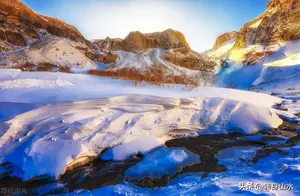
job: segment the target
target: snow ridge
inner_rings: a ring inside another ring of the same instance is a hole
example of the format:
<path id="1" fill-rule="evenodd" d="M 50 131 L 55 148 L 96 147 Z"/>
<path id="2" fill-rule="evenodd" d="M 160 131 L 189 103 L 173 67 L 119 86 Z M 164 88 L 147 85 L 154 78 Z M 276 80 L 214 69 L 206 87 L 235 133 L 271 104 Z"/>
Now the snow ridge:
<path id="1" fill-rule="evenodd" d="M 184 132 L 217 133 L 222 134 L 235 132 L 242 133 L 253 133 L 260 130 L 277 128 L 283 121 L 276 115 L 276 111 L 271 108 L 238 101 L 216 98 L 197 97 L 193 98 L 163 98 L 145 95 L 125 95 L 116 97 L 74 102 L 57 103 L 38 108 L 20 115 L 6 122 L 8 128 L 0 139 L 0 162 L 11 162 L 23 169 L 24 173 L 15 174 L 27 180 L 34 176 L 43 174 L 56 175 L 62 174 L 67 166 L 83 156 L 96 156 L 105 148 L 114 147 L 103 157 L 106 159 L 123 160 L 139 152 L 146 153 L 150 150 L 161 145 L 170 138 L 178 136 L 175 131 L 173 135 L 170 131 L 175 130 L 187 130 Z"/>

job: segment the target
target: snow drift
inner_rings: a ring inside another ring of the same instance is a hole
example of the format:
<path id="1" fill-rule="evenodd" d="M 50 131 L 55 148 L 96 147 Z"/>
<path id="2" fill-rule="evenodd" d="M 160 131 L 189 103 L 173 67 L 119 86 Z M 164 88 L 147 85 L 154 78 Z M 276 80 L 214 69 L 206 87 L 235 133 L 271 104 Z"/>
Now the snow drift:
<path id="1" fill-rule="evenodd" d="M 163 98 L 145 95 L 126 95 L 116 97 L 74 102 L 56 103 L 35 109 L 15 117 L 5 123 L 8 127 L 0 139 L 0 152 L 1 162 L 11 162 L 23 170 L 15 175 L 27 179 L 41 174 L 57 175 L 63 173 L 67 165 L 73 164 L 80 158 L 84 156 L 96 156 L 107 148 L 113 147 L 111 151 L 106 155 L 106 159 L 123 160 L 139 152 L 146 153 L 150 150 L 163 144 L 167 140 L 178 135 L 175 130 L 184 130 L 188 133 L 193 132 L 222 134 L 229 133 L 253 133 L 260 130 L 276 128 L 283 122 L 271 108 L 228 99 L 199 97 L 193 98 Z"/>

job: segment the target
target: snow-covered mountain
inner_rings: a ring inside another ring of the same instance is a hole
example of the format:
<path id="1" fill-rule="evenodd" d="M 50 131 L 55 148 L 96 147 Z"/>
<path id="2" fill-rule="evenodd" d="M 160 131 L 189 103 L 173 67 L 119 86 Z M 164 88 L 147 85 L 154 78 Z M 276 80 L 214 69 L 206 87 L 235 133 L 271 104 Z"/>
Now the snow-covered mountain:
<path id="1" fill-rule="evenodd" d="M 170 72 L 177 74 L 185 74 L 190 72 L 190 70 L 201 71 L 214 71 L 216 68 L 216 63 L 205 55 L 200 54 L 192 50 L 181 32 L 172 29 L 168 29 L 162 32 L 159 32 L 144 34 L 138 31 L 129 33 L 127 37 L 124 40 L 120 39 L 112 39 L 108 37 L 103 40 L 93 40 L 93 43 L 99 48 L 100 52 L 98 56 L 98 61 L 102 63 L 106 63 L 109 68 L 115 69 L 125 67 L 137 67 L 143 69 L 156 65 L 160 65 Z M 115 54 L 115 58 L 107 64 L 106 62 L 107 54 L 111 54 Z"/>
<path id="2" fill-rule="evenodd" d="M 21 2 L 16 0 L 0 0 L 0 68 L 22 68 L 22 70 L 33 71 L 37 70 L 44 71 L 83 71 L 96 68 L 95 58 L 96 58 L 94 50 L 91 43 L 83 37 L 79 31 L 74 27 L 63 22 L 57 19 L 37 14 Z"/>
<path id="3" fill-rule="evenodd" d="M 36 13 L 19 1 L 15 0 L 0 0 L 0 18 L 2 22 L 0 26 L 0 68 L 20 68 L 26 71 L 57 71 L 86 72 L 87 70 L 104 69 L 115 69 L 127 67 L 132 67 L 144 70 L 154 66 L 159 66 L 169 74 L 182 75 L 192 75 L 196 74 L 200 71 L 210 72 L 215 71 L 216 63 L 206 56 L 199 54 L 192 50 L 186 41 L 184 35 L 178 31 L 170 29 L 165 31 L 147 34 L 143 34 L 139 32 L 131 32 L 124 40 L 116 39 L 94 40 L 92 43 L 84 38 L 76 28 L 57 19 L 41 15 Z"/>
<path id="4" fill-rule="evenodd" d="M 264 13 L 253 20 L 245 24 L 243 28 L 238 32 L 234 32 L 226 33 L 218 37 L 212 51 L 208 52 L 208 55 L 217 59 L 221 59 L 224 68 L 219 71 L 219 86 L 239 88 L 246 89 L 250 87 L 254 89 L 262 89 L 267 88 L 266 91 L 282 91 L 290 89 L 296 90 L 300 88 L 300 46 L 299 48 L 300 30 L 299 22 L 300 12 L 300 2 L 296 0 L 270 0 Z"/>

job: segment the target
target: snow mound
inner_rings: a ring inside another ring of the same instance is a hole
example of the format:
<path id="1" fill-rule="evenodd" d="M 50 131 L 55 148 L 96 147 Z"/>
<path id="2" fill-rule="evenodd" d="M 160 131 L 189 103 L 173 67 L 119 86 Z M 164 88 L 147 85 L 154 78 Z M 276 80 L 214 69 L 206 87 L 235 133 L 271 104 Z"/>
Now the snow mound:
<path id="1" fill-rule="evenodd" d="M 184 166 L 195 164 L 200 162 L 199 156 L 194 154 L 189 151 L 185 149 L 175 148 L 169 148 L 163 147 L 158 149 L 157 149 L 150 153 L 146 155 L 144 159 L 139 163 L 131 167 L 126 171 L 125 175 L 130 178 L 139 180 L 145 178 L 143 177 L 159 178 L 163 177 L 166 173 L 169 176 L 173 176 L 177 172 L 181 171 Z"/>
<path id="2" fill-rule="evenodd" d="M 23 169 L 23 173 L 16 174 L 23 178 L 28 179 L 34 176 L 43 174 L 56 175 L 63 173 L 67 165 L 83 156 L 96 156 L 107 148 L 113 147 L 112 153 L 105 158 L 121 160 L 141 152 L 146 152 L 161 145 L 173 135 L 168 132 L 179 130 L 222 134 L 231 132 L 244 133 L 253 133 L 260 130 L 276 128 L 283 122 L 277 115 L 276 111 L 270 108 L 240 101 L 218 98 L 197 97 L 193 98 L 164 98 L 146 95 L 127 95 L 122 96 L 75 102 L 56 103 L 35 109 L 15 117 L 5 123 L 8 128 L 3 130 L 3 134 L 0 140 L 0 162 L 8 161 Z M 145 141 L 149 142 L 145 146 Z"/>

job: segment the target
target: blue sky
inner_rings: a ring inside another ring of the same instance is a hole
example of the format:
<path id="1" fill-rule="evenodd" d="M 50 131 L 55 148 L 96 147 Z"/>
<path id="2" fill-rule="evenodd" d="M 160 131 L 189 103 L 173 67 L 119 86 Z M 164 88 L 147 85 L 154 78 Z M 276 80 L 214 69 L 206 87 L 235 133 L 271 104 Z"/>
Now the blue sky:
<path id="1" fill-rule="evenodd" d="M 193 49 L 200 52 L 212 48 L 216 37 L 223 33 L 234 30 L 239 30 L 245 23 L 261 14 L 264 10 L 269 0 L 41 0 L 21 0 L 35 11 L 42 14 L 58 18 L 77 27 L 87 39 L 91 39 L 104 38 L 108 36 L 114 38 L 118 37 L 123 38 L 131 31 L 139 31 L 146 33 L 165 30 L 171 28 L 181 31 L 185 35 L 187 40 Z"/>

